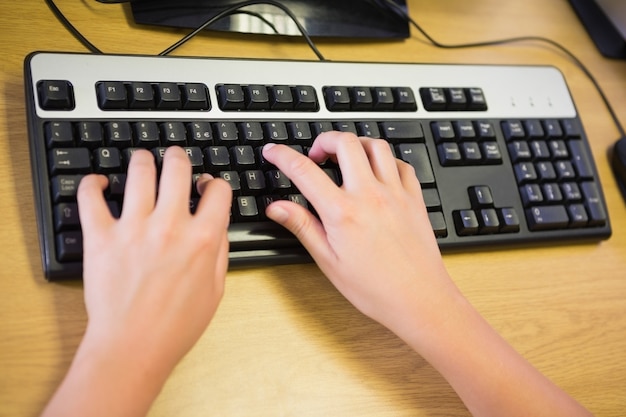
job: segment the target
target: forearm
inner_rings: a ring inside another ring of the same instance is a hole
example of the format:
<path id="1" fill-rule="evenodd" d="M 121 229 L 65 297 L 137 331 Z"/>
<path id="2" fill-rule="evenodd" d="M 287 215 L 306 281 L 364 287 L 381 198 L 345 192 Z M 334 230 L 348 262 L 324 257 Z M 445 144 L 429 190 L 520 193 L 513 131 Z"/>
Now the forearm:
<path id="1" fill-rule="evenodd" d="M 113 342 L 106 345 L 84 340 L 77 353 L 67 375 L 43 413 L 41 417 L 54 417 L 58 416 L 69 417 L 115 416 L 120 417 L 131 416 L 135 417 L 146 415 L 152 403 L 160 391 L 170 371 L 159 364 L 152 365 L 144 361 L 141 352 L 133 351 L 132 347 L 126 348 L 124 343 Z"/>
<path id="2" fill-rule="evenodd" d="M 459 292 L 453 291 L 445 301 L 446 316 L 435 319 L 428 325 L 413 326 L 411 331 L 408 326 L 399 329 L 397 333 L 401 337 L 437 369 L 452 386 L 474 416 L 554 416 L 591 416 L 589 412 L 534 368 L 505 341 L 495 331 L 480 315 Z"/>

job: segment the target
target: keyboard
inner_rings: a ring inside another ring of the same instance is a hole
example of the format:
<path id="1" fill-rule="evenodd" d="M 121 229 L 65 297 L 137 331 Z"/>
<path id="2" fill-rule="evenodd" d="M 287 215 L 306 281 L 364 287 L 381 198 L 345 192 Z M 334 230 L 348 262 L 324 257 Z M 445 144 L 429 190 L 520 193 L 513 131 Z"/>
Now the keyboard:
<path id="1" fill-rule="evenodd" d="M 195 179 L 204 171 L 227 180 L 234 191 L 229 231 L 231 268 L 307 262 L 311 259 L 293 235 L 264 216 L 265 206 L 277 199 L 288 199 L 310 208 L 309 204 L 282 172 L 263 159 L 259 149 L 267 142 L 284 143 L 305 154 L 318 134 L 330 130 L 348 131 L 359 135 L 386 139 L 396 156 L 412 165 L 421 184 L 432 228 L 442 251 L 461 251 L 598 241 L 610 237 L 611 228 L 603 192 L 587 137 L 563 75 L 550 66 L 530 66 L 328 62 L 104 55 L 36 52 L 25 58 L 25 89 L 32 174 L 42 263 L 47 280 L 81 278 L 82 269 L 82 239 L 75 194 L 81 177 L 93 172 L 107 175 L 110 183 L 105 195 L 112 213 L 118 217 L 123 205 L 126 169 L 131 153 L 138 148 L 150 149 L 158 166 L 168 146 L 183 146 L 190 158 Z M 330 162 L 321 166 L 339 186 L 342 172 Z M 193 193 L 189 204 L 192 212 L 199 196 Z"/>

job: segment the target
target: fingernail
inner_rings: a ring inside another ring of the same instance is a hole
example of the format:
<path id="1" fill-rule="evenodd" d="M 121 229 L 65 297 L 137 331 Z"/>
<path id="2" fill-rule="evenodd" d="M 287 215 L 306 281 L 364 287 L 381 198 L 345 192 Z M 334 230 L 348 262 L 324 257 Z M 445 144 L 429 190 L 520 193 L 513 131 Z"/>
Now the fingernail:
<path id="1" fill-rule="evenodd" d="M 274 143 L 268 143 L 266 144 L 265 144 L 263 148 L 263 152 L 272 148 L 277 145 Z"/>
<path id="2" fill-rule="evenodd" d="M 211 175 L 207 173 L 202 173 L 198 178 L 196 181 L 196 190 L 201 194 L 203 193 L 205 185 L 211 180 L 215 178 Z"/>
<path id="3" fill-rule="evenodd" d="M 281 224 L 288 220 L 289 214 L 284 208 L 279 205 L 272 204 L 267 207 L 266 212 L 267 216 L 277 223 Z"/>

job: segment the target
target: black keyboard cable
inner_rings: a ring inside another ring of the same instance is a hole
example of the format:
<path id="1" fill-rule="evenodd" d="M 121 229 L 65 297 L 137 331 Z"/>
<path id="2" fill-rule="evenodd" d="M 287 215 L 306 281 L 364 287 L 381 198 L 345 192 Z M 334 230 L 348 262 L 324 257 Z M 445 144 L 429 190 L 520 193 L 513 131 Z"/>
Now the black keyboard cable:
<path id="1" fill-rule="evenodd" d="M 241 10 L 243 8 L 254 5 L 268 5 L 276 7 L 283 11 L 294 23 L 305 40 L 318 59 L 322 61 L 326 60 L 318 49 L 308 33 L 291 10 L 278 1 L 274 0 L 245 0 L 224 9 L 217 14 L 207 20 L 187 35 L 158 54 L 160 56 L 168 55 L 175 50 L 194 37 L 203 30 L 209 27 L 216 22 L 230 15 L 242 13 L 252 15 L 258 18 L 268 25 L 275 33 L 277 28 L 261 15 L 253 12 Z M 55 4 L 53 0 L 45 0 L 46 3 L 56 17 L 70 33 L 86 47 L 91 52 L 97 54 L 103 54 L 103 52 L 93 44 L 76 29 Z M 125 3 L 130 0 L 95 0 L 101 3 L 111 4 Z"/>

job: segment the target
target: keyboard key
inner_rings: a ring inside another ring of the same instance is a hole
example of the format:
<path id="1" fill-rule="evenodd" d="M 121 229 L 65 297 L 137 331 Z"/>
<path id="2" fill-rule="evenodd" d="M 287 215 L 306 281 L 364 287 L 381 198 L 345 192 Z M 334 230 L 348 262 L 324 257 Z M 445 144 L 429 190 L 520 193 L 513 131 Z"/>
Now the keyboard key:
<path id="1" fill-rule="evenodd" d="M 239 136 L 242 138 L 243 144 L 254 146 L 260 146 L 264 143 L 265 137 L 263 129 L 260 122 L 245 122 L 237 124 L 240 134 Z"/>
<path id="2" fill-rule="evenodd" d="M 350 90 L 351 94 L 351 106 L 352 110 L 369 110 L 373 109 L 374 101 L 369 87 L 355 87 Z"/>
<path id="3" fill-rule="evenodd" d="M 79 228 L 80 224 L 78 210 L 78 205 L 75 203 L 61 203 L 54 206 L 54 227 L 57 232 L 70 229 L 75 229 Z"/>
<path id="4" fill-rule="evenodd" d="M 295 102 L 294 109 L 301 111 L 317 111 L 319 107 L 315 90 L 312 86 L 297 86 L 293 89 Z"/>
<path id="5" fill-rule="evenodd" d="M 594 175 L 593 169 L 586 152 L 583 147 L 582 141 L 578 140 L 570 140 L 569 143 L 569 148 L 571 153 L 575 168 L 579 178 L 584 179 L 592 179 Z"/>
<path id="6" fill-rule="evenodd" d="M 411 87 L 397 87 L 392 89 L 394 95 L 395 103 L 395 110 L 402 111 L 417 111 L 417 103 Z"/>
<path id="7" fill-rule="evenodd" d="M 589 216 L 589 225 L 594 226 L 601 226 L 607 223 L 607 214 L 601 200 L 599 188 L 595 182 L 583 182 L 581 185 L 581 189 L 583 194 L 584 200 Z"/>
<path id="8" fill-rule="evenodd" d="M 357 122 L 356 126 L 357 130 L 359 136 L 364 136 L 372 138 L 380 138 L 381 134 L 376 122 Z"/>
<path id="9" fill-rule="evenodd" d="M 258 220 L 259 216 L 259 212 L 256 201 L 255 197 L 249 196 L 240 196 L 235 198 L 236 204 L 233 208 L 235 217 L 241 221 L 251 221 Z"/>
<path id="10" fill-rule="evenodd" d="M 501 125 L 505 138 L 507 141 L 526 138 L 526 134 L 522 122 L 518 120 L 509 120 L 507 121 L 502 121 Z"/>
<path id="11" fill-rule="evenodd" d="M 178 109 L 182 108 L 182 99 L 180 90 L 177 84 L 173 83 L 162 82 L 155 85 L 156 95 L 156 107 L 159 109 L 169 110 Z"/>
<path id="12" fill-rule="evenodd" d="M 83 175 L 59 175 L 52 178 L 51 183 L 52 201 L 56 203 L 63 201 L 75 201 L 80 180 L 83 178 Z"/>
<path id="13" fill-rule="evenodd" d="M 308 145 L 312 144 L 313 140 L 313 136 L 309 124 L 306 122 L 302 121 L 300 122 L 289 122 L 287 125 L 289 131 L 289 135 L 293 143 L 304 145 Z"/>
<path id="14" fill-rule="evenodd" d="M 220 122 L 214 124 L 215 132 L 215 137 L 217 144 L 227 146 L 231 146 L 237 144 L 239 140 L 239 136 L 237 127 L 235 123 L 231 122 Z"/>
<path id="15" fill-rule="evenodd" d="M 466 108 L 468 104 L 468 100 L 466 96 L 464 88 L 446 88 L 445 91 L 447 102 L 447 110 L 462 110 Z"/>
<path id="16" fill-rule="evenodd" d="M 116 121 L 114 122 L 110 122 L 105 124 L 105 141 L 107 146 L 111 146 L 123 148 L 124 147 L 128 147 L 132 145 L 132 133 L 129 122 L 123 121 Z"/>
<path id="17" fill-rule="evenodd" d="M 63 262 L 79 261 L 82 260 L 82 254 L 83 244 L 82 233 L 79 231 L 70 231 L 59 233 L 56 238 L 57 248 L 56 257 L 58 261 Z"/>
<path id="18" fill-rule="evenodd" d="M 45 130 L 46 144 L 48 148 L 57 147 L 70 147 L 74 145 L 74 140 L 72 126 L 70 122 L 47 122 L 45 125 Z"/>
<path id="19" fill-rule="evenodd" d="M 264 126 L 266 137 L 269 141 L 279 143 L 286 143 L 289 139 L 286 126 L 284 122 L 269 122 L 264 124 Z"/>
<path id="20" fill-rule="evenodd" d="M 385 111 L 392 110 L 394 106 L 394 102 L 393 93 L 390 87 L 374 87 L 373 92 L 374 109 L 380 111 Z"/>
<path id="21" fill-rule="evenodd" d="M 211 146 L 204 149 L 204 156 L 205 154 L 208 169 L 212 172 L 215 172 L 221 170 L 226 170 L 230 169 L 230 157 L 228 149 L 226 146 Z"/>
<path id="22" fill-rule="evenodd" d="M 444 142 L 453 141 L 456 137 L 453 127 L 452 123 L 448 121 L 443 121 L 439 122 L 435 122 L 431 123 L 431 128 L 436 141 L 438 142 Z"/>
<path id="23" fill-rule="evenodd" d="M 422 193 L 425 205 L 429 211 L 437 210 L 441 210 L 441 200 L 438 192 L 436 188 L 423 188 Z"/>
<path id="24" fill-rule="evenodd" d="M 338 86 L 332 86 L 324 88 L 324 95 L 327 108 L 331 111 L 346 111 L 350 110 L 351 106 L 350 96 L 349 92 L 348 87 Z"/>
<path id="25" fill-rule="evenodd" d="M 249 110 L 264 110 L 269 109 L 270 103 L 269 98 L 269 94 L 267 88 L 263 85 L 250 85 L 244 87 L 244 95 L 246 107 Z"/>
<path id="26" fill-rule="evenodd" d="M 457 143 L 447 142 L 440 144 L 437 148 L 440 162 L 442 166 L 447 166 L 460 165 L 462 162 L 462 157 L 461 152 Z"/>
<path id="27" fill-rule="evenodd" d="M 94 153 L 94 167 L 96 172 L 103 174 L 113 172 L 117 172 L 121 171 L 122 167 L 122 163 L 121 156 L 119 149 L 110 147 L 106 147 L 102 148 L 98 148 Z"/>
<path id="28" fill-rule="evenodd" d="M 569 218 L 565 207 L 561 205 L 555 205 L 551 206 L 539 206 L 530 208 L 526 211 L 529 229 L 532 231 L 559 229 L 566 228 L 569 222 Z"/>
<path id="29" fill-rule="evenodd" d="M 498 233 L 500 226 L 499 218 L 495 208 L 486 208 L 479 211 L 479 233 L 484 234 Z"/>
<path id="30" fill-rule="evenodd" d="M 485 111 L 488 109 L 487 102 L 482 89 L 480 88 L 470 88 L 466 90 L 466 94 L 468 98 L 468 109 L 476 111 Z"/>
<path id="31" fill-rule="evenodd" d="M 292 190 L 292 184 L 290 180 L 279 170 L 270 170 L 266 174 L 270 192 L 280 194 L 284 194 Z"/>
<path id="32" fill-rule="evenodd" d="M 128 108 L 128 100 L 127 91 L 124 83 L 117 81 L 105 81 L 97 83 L 97 89 L 98 103 L 100 108 L 106 110 L 124 109 Z"/>
<path id="33" fill-rule="evenodd" d="M 236 171 L 220 171 L 219 176 L 223 179 L 228 182 L 234 195 L 236 196 L 240 194 L 241 188 L 241 183 L 239 173 Z"/>
<path id="34" fill-rule="evenodd" d="M 492 192 L 489 186 L 473 186 L 468 189 L 469 196 L 472 207 L 488 207 L 494 205 L 494 201 Z"/>
<path id="35" fill-rule="evenodd" d="M 198 83 L 187 83 L 181 88 L 182 92 L 182 107 L 186 110 L 210 110 L 210 104 L 207 92 L 207 88 L 204 84 Z"/>
<path id="36" fill-rule="evenodd" d="M 151 84 L 146 82 L 132 82 L 129 87 L 129 107 L 132 109 L 149 109 L 155 107 L 155 97 L 154 91 Z"/>
<path id="37" fill-rule="evenodd" d="M 269 87 L 270 107 L 273 110 L 288 110 L 293 109 L 294 105 L 294 100 L 292 92 L 290 87 L 285 85 L 278 86 L 273 86 Z"/>
<path id="38" fill-rule="evenodd" d="M 424 106 L 428 111 L 442 111 L 446 109 L 447 105 L 447 101 L 445 93 L 443 88 L 436 88 L 433 87 L 429 88 L 420 88 L 419 92 Z"/>
<path id="39" fill-rule="evenodd" d="M 502 155 L 500 151 L 500 148 L 497 142 L 493 142 L 485 142 L 481 143 L 482 154 L 486 164 L 498 164 L 502 163 Z"/>
<path id="40" fill-rule="evenodd" d="M 133 142 L 135 146 L 148 149 L 159 146 L 161 145 L 160 140 L 161 135 L 158 126 L 156 122 L 137 122 L 133 124 L 134 140 Z"/>
<path id="41" fill-rule="evenodd" d="M 434 175 L 426 147 L 424 144 L 416 143 L 418 144 L 400 144 L 396 146 L 396 151 L 399 158 L 408 163 L 414 168 L 416 175 L 422 186 L 435 185 L 435 179 Z"/>
<path id="42" fill-rule="evenodd" d="M 445 219 L 442 212 L 429 212 L 428 215 L 430 223 L 434 233 L 437 238 L 445 238 L 448 234 Z"/>
<path id="43" fill-rule="evenodd" d="M 160 128 L 161 136 L 163 140 L 165 146 L 179 146 L 184 147 L 187 143 L 186 130 L 182 122 L 168 122 L 160 124 Z"/>
<path id="44" fill-rule="evenodd" d="M 49 152 L 49 168 L 52 175 L 76 173 L 87 173 L 91 171 L 91 159 L 88 149 L 84 148 L 60 148 L 58 149 L 54 149 Z"/>
<path id="45" fill-rule="evenodd" d="M 567 207 L 568 213 L 570 220 L 570 227 L 583 227 L 587 225 L 589 219 L 584 205 L 580 204 L 573 204 Z"/>
<path id="46" fill-rule="evenodd" d="M 453 213 L 454 215 L 455 225 L 458 236 L 465 236 L 477 234 L 479 230 L 479 222 L 475 211 L 471 210 L 458 210 Z"/>
<path id="47" fill-rule="evenodd" d="M 241 182 L 243 193 L 254 195 L 258 195 L 266 191 L 266 186 L 265 177 L 263 171 L 259 170 L 246 170 L 241 173 Z"/>
<path id="48" fill-rule="evenodd" d="M 38 82 L 37 86 L 38 90 L 40 107 L 45 110 L 73 110 L 75 106 L 74 103 L 74 99 L 73 88 L 70 82 L 65 80 L 46 80 Z"/>
<path id="49" fill-rule="evenodd" d="M 98 122 L 81 122 L 76 125 L 77 138 L 79 146 L 83 146 L 92 149 L 102 146 L 103 140 L 103 133 L 101 124 Z"/>
<path id="50" fill-rule="evenodd" d="M 393 143 L 402 142 L 424 142 L 424 135 L 421 124 L 415 121 L 386 121 L 381 123 L 381 130 L 384 137 L 389 141 Z"/>
<path id="51" fill-rule="evenodd" d="M 228 84 L 224 85 L 218 85 L 217 88 L 218 104 L 221 110 L 244 110 L 245 108 L 244 94 L 243 89 L 240 85 L 234 84 Z"/>
<path id="52" fill-rule="evenodd" d="M 514 208 L 510 207 L 507 207 L 499 209 L 499 215 L 501 222 L 500 233 L 515 233 L 520 231 L 520 220 L 518 216 L 517 212 Z"/>
<path id="53" fill-rule="evenodd" d="M 253 146 L 245 145 L 238 145 L 240 146 L 235 146 L 230 149 L 231 155 L 231 159 L 233 162 L 236 169 L 240 170 L 254 168 L 256 165 L 256 163 Z"/>

